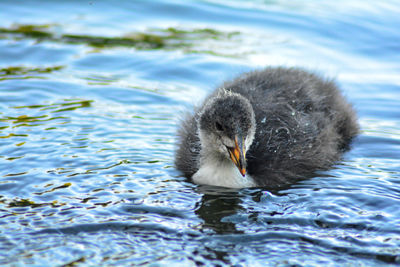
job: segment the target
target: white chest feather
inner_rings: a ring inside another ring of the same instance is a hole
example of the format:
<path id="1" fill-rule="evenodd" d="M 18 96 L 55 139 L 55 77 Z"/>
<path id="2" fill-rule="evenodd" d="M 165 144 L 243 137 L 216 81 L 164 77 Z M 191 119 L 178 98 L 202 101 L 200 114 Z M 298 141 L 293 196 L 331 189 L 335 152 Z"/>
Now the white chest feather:
<path id="1" fill-rule="evenodd" d="M 217 186 L 232 188 L 243 188 L 256 186 L 252 178 L 247 174 L 244 178 L 235 166 L 231 162 L 225 161 L 214 161 L 210 160 L 203 163 L 198 171 L 193 175 L 193 181 L 198 184 L 203 184 Z"/>

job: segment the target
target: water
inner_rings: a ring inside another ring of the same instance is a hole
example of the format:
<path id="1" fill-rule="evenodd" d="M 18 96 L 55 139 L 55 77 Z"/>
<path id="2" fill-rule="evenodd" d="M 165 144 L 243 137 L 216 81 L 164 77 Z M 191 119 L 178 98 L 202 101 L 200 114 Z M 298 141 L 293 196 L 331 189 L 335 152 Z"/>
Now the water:
<path id="1" fill-rule="evenodd" d="M 397 1 L 334 1 L 183 1 L 39 1 L 1 1 L 0 7 L 0 263 L 12 266 L 30 265 L 43 266 L 103 265 L 246 266 L 344 266 L 399 265 L 400 261 L 400 36 L 399 7 Z M 180 115 L 222 82 L 242 72 L 268 65 L 302 66 L 335 78 L 358 112 L 362 131 L 343 160 L 331 170 L 277 192 L 255 189 L 232 190 L 194 185 L 181 176 L 173 167 L 174 137 Z"/>

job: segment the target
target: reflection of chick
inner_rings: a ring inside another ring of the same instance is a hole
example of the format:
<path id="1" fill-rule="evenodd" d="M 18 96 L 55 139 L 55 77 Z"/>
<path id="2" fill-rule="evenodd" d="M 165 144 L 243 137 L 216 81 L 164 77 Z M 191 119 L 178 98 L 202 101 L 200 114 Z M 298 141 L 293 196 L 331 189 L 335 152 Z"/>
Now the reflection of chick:
<path id="1" fill-rule="evenodd" d="M 231 82 L 227 82 L 210 95 L 195 112 L 184 120 L 179 130 L 179 143 L 175 161 L 177 169 L 197 183 L 236 188 L 259 186 L 275 188 L 292 183 L 299 179 L 307 177 L 317 170 L 326 169 L 339 159 L 341 154 L 358 131 L 356 116 L 351 106 L 343 97 L 333 82 L 324 80 L 316 75 L 297 68 L 268 68 L 261 71 L 255 71 L 243 75 Z"/>

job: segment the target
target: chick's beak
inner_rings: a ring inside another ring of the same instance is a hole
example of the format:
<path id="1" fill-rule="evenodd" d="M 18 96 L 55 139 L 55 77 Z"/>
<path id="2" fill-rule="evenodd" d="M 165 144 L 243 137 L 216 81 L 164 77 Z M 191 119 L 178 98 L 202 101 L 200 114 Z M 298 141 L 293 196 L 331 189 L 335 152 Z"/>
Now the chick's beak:
<path id="1" fill-rule="evenodd" d="M 232 161 L 237 167 L 242 175 L 244 177 L 246 173 L 246 165 L 245 150 L 244 145 L 243 138 L 235 136 L 235 147 L 233 148 L 228 148 L 229 153 Z"/>

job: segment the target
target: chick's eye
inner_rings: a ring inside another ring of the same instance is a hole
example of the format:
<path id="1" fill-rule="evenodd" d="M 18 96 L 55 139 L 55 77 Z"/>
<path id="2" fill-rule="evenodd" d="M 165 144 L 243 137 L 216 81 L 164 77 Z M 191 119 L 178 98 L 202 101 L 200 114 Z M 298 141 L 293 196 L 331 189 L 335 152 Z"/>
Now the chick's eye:
<path id="1" fill-rule="evenodd" d="M 223 131 L 223 129 L 222 125 L 218 122 L 217 121 L 215 125 L 217 130 L 219 131 Z"/>

